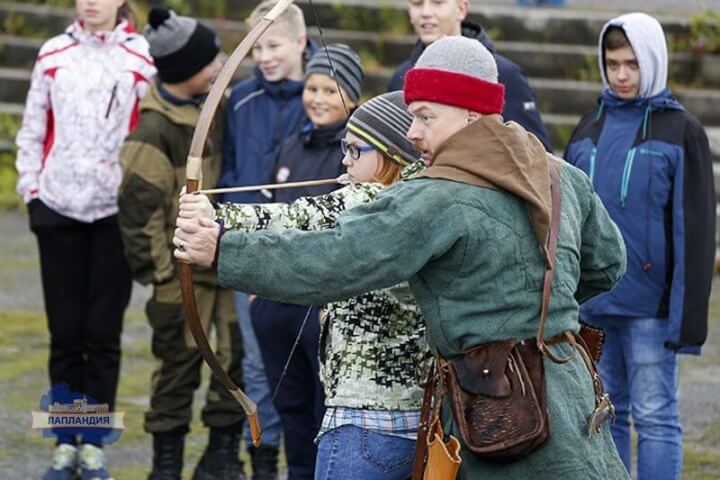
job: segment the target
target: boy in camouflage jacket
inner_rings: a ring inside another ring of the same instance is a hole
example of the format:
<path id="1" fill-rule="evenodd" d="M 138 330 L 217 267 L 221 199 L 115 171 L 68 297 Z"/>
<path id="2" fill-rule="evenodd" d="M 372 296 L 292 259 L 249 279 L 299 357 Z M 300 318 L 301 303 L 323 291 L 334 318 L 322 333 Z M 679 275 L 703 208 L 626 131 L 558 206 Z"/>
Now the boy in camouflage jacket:
<path id="1" fill-rule="evenodd" d="M 177 268 L 172 256 L 171 240 L 178 208 L 178 194 L 185 181 L 185 168 L 190 142 L 204 98 L 220 66 L 217 56 L 219 44 L 215 33 L 190 18 L 177 16 L 174 12 L 158 8 L 151 11 L 145 35 L 160 73 L 140 105 L 141 116 L 136 131 L 127 138 L 121 151 L 123 178 L 119 193 L 119 219 L 126 252 L 135 280 L 144 285 L 153 285 L 153 296 L 147 301 L 146 312 L 152 331 L 152 351 L 158 366 L 153 373 L 149 410 L 145 414 L 144 429 L 153 435 L 154 459 L 150 478 L 180 478 L 183 464 L 183 443 L 191 421 L 193 396 L 201 381 L 202 358 L 185 325 Z M 222 472 L 242 472 L 242 465 L 237 459 L 237 450 L 244 414 L 238 404 L 216 378 L 212 377 L 202 417 L 203 423 L 210 428 L 210 439 L 207 450 L 199 464 L 194 478 L 221 478 Z M 202 322 L 207 330 L 211 323 L 216 330 L 218 354 L 233 380 L 242 384 L 240 365 L 242 354 L 241 336 L 236 326 L 236 315 L 232 292 L 219 286 L 216 273 L 208 269 L 197 269 L 194 277 L 196 296 Z M 215 185 L 221 170 L 220 128 L 215 127 L 206 151 L 203 176 L 206 185 Z"/>

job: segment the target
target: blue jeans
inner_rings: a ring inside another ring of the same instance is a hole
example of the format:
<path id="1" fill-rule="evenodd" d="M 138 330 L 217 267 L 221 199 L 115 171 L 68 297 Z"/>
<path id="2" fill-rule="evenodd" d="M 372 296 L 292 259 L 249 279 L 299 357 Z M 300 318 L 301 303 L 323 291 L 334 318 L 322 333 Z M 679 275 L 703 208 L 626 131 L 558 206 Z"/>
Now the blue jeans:
<path id="1" fill-rule="evenodd" d="M 329 431 L 322 435 L 319 440 L 315 476 L 315 480 L 403 480 L 411 477 L 414 455 L 415 441 L 395 436 L 382 434 L 351 425 L 345 425 Z"/>
<path id="2" fill-rule="evenodd" d="M 617 418 L 610 430 L 620 455 L 627 469 L 631 472 L 631 453 L 630 418 L 638 435 L 637 480 L 672 480 L 680 478 L 682 462 L 682 431 L 679 419 L 677 387 L 678 375 L 678 355 L 663 346 L 667 336 L 668 320 L 655 318 L 591 317 L 588 321 L 604 329 L 606 336 L 603 353 L 599 368 L 605 386 L 616 408 Z"/>
<path id="3" fill-rule="evenodd" d="M 263 444 L 275 446 L 279 446 L 282 429 L 280 418 L 271 400 L 272 395 L 270 391 L 261 354 L 256 336 L 251 322 L 248 295 L 240 292 L 235 292 L 235 298 L 239 327 L 242 335 L 244 353 L 242 363 L 242 368 L 246 393 L 257 405 L 260 425 L 262 429 L 262 436 Z M 245 434 L 246 441 L 248 446 L 252 444 L 249 428 L 247 428 Z"/>

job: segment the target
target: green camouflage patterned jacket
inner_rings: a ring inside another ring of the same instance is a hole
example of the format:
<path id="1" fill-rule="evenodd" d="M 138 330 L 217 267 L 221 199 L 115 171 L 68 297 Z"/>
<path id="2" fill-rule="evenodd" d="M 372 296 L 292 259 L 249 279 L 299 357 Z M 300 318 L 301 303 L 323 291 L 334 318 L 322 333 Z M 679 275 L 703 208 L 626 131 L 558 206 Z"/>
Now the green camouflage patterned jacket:
<path id="1" fill-rule="evenodd" d="M 424 322 L 413 298 L 399 293 L 407 290 L 407 283 L 390 289 L 373 291 L 344 301 L 328 304 L 323 321 L 320 343 L 320 375 L 324 386 L 327 406 L 383 410 L 420 410 L 423 390 L 418 387 L 418 366 L 426 350 Z M 293 229 L 316 230 L 332 228 L 341 213 L 358 205 L 373 201 L 384 187 L 376 182 L 345 187 L 322 196 L 301 198 L 290 204 L 219 204 L 215 218 L 223 220 L 225 228 L 248 231 Z M 418 163 L 404 168 L 401 178 L 408 178 L 424 168 Z"/>

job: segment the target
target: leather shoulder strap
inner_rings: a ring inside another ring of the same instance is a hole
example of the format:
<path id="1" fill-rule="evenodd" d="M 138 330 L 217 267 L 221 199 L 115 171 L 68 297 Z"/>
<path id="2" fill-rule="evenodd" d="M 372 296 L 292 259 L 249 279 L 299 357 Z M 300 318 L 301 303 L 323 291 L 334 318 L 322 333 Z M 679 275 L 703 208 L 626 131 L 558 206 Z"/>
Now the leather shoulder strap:
<path id="1" fill-rule="evenodd" d="M 561 217 L 561 187 L 558 172 L 559 166 L 555 160 L 550 158 L 548 162 L 548 167 L 551 183 L 551 219 L 550 232 L 547 250 L 546 265 L 543 283 L 542 301 L 540 318 L 536 340 L 538 349 L 547 357 L 551 360 L 557 363 L 564 363 L 568 361 L 573 357 L 575 352 L 574 337 L 569 336 L 568 338 L 573 347 L 573 352 L 566 357 L 557 357 L 549 350 L 544 340 L 545 334 L 545 325 L 549 307 L 555 268 L 558 241 Z"/>

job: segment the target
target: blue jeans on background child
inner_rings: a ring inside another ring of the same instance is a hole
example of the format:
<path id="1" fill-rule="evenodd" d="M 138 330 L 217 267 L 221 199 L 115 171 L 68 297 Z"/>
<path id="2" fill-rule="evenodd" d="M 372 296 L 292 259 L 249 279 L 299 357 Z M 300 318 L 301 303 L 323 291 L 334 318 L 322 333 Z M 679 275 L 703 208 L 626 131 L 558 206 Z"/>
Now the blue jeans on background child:
<path id="1" fill-rule="evenodd" d="M 235 300 L 239 327 L 242 335 L 244 353 L 242 363 L 242 368 L 246 393 L 257 405 L 260 425 L 262 429 L 262 442 L 278 448 L 282 431 L 281 420 L 272 402 L 272 394 L 269 387 L 261 354 L 256 336 L 251 322 L 248 295 L 241 292 L 235 292 Z M 245 428 L 246 446 L 252 445 L 252 441 L 249 428 Z"/>
<path id="2" fill-rule="evenodd" d="M 315 474 L 315 480 L 403 480 L 411 477 L 412 471 L 415 445 L 415 441 L 400 437 L 382 434 L 351 425 L 345 425 L 326 432 L 319 438 L 317 460 Z"/>
<path id="3" fill-rule="evenodd" d="M 637 480 L 674 480 L 680 478 L 682 462 L 682 432 L 679 417 L 677 385 L 678 377 L 678 355 L 664 346 L 667 337 L 668 319 L 659 318 L 592 317 L 585 320 L 604 329 L 606 336 L 602 357 L 598 367 L 606 389 L 616 409 L 617 419 L 611 426 L 612 435 L 620 455 L 627 469 L 631 472 L 631 451 L 630 418 L 638 436 Z"/>

